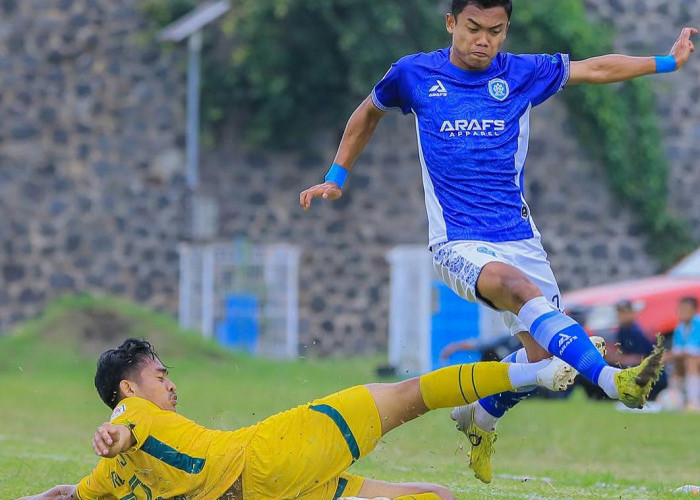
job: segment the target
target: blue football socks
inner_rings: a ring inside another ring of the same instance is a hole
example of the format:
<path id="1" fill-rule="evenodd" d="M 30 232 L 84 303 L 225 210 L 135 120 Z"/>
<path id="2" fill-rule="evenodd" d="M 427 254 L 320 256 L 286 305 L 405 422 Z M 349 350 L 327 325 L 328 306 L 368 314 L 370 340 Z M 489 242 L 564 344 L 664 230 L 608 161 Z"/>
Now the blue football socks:
<path id="1" fill-rule="evenodd" d="M 571 365 L 590 381 L 597 384 L 600 374 L 608 365 L 602 356 L 595 347 L 582 327 L 572 319 L 554 308 L 543 296 L 529 300 L 521 309 L 518 316 L 528 328 L 533 338 L 552 354 L 560 358 Z M 607 387 L 602 388 L 608 392 Z"/>
<path id="2" fill-rule="evenodd" d="M 505 392 L 480 399 L 478 403 L 488 414 L 496 419 L 501 417 L 509 410 L 520 402 L 536 392 L 536 386 L 531 389 Z M 507 355 L 502 361 L 508 363 L 528 363 L 527 355 L 524 348 Z M 481 426 L 482 428 L 489 427 L 495 428 L 495 421 L 490 423 L 490 425 Z"/>

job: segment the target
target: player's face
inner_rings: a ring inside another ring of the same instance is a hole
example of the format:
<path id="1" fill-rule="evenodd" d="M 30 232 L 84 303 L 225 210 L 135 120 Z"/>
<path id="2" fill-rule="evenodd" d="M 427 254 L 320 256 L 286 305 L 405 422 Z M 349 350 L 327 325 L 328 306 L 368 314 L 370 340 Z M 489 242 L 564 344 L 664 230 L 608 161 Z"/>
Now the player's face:
<path id="1" fill-rule="evenodd" d="M 451 14 L 447 14 L 446 19 L 447 31 L 452 35 L 451 62 L 461 68 L 469 70 L 483 70 L 489 67 L 493 58 L 497 55 L 505 39 L 509 23 L 506 10 L 502 7 L 483 9 L 473 4 L 468 4 L 456 18 Z"/>
<path id="2" fill-rule="evenodd" d="M 681 302 L 678 307 L 678 312 L 679 320 L 684 323 L 688 323 L 697 313 L 697 310 L 690 304 L 685 302 Z"/>
<path id="3" fill-rule="evenodd" d="M 137 380 L 130 381 L 130 386 L 133 393 L 129 395 L 137 396 L 152 402 L 164 410 L 174 411 L 177 403 L 176 386 L 168 377 L 168 371 L 158 359 L 150 359 L 144 365 Z"/>
<path id="4" fill-rule="evenodd" d="M 617 309 L 618 321 L 619 325 L 628 325 L 634 322 L 635 318 L 635 312 L 630 309 Z"/>

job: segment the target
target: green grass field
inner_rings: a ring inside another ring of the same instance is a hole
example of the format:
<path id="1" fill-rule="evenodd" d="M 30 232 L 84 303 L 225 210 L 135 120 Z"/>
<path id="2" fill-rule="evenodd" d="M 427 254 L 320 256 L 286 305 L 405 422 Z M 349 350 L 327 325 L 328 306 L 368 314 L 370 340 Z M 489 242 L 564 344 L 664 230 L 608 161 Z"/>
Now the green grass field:
<path id="1" fill-rule="evenodd" d="M 172 321 L 128 305 L 107 303 L 112 312 L 104 314 L 104 304 L 87 299 L 69 299 L 54 306 L 43 318 L 28 325 L 18 336 L 0 337 L 0 499 L 5 500 L 41 491 L 55 484 L 76 483 L 97 461 L 89 445 L 94 429 L 109 417 L 109 410 L 100 401 L 92 385 L 98 342 L 85 342 L 75 337 L 94 338 L 85 322 L 85 312 L 98 307 L 104 317 L 126 318 L 124 324 L 135 334 L 153 338 L 178 387 L 179 400 L 178 411 L 204 425 L 228 430 L 251 424 L 268 415 L 348 386 L 376 380 L 373 371 L 382 358 L 315 360 L 279 363 L 228 353 L 196 337 L 178 333 Z M 649 499 L 680 498 L 670 492 L 680 485 L 700 483 L 700 416 L 689 414 L 633 414 L 616 412 L 612 404 L 589 402 L 578 392 L 566 401 L 530 400 L 515 408 L 501 424 L 494 464 L 496 477 L 490 486 L 477 482 L 467 467 L 467 439 L 455 431 L 447 410 L 434 412 L 387 435 L 372 455 L 353 466 L 353 472 L 380 479 L 436 482 L 450 486 L 460 499 Z"/>

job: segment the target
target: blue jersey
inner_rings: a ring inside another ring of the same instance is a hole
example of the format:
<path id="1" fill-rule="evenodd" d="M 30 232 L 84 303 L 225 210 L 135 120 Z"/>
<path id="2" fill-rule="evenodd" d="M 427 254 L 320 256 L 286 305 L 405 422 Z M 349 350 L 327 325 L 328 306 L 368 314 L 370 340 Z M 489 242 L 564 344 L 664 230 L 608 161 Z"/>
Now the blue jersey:
<path id="1" fill-rule="evenodd" d="M 569 77 L 569 59 L 567 55 L 518 55 L 499 53 L 485 71 L 466 71 L 449 62 L 449 47 L 435 52 L 410 55 L 398 60 L 373 90 L 372 97 L 375 106 L 385 111 L 394 108 L 415 115 L 419 150 L 429 224 L 429 244 L 458 240 L 478 240 L 492 242 L 523 240 L 538 234 L 523 193 L 524 175 L 529 136 L 529 115 L 532 107 L 540 104 L 563 88 Z"/>
<path id="2" fill-rule="evenodd" d="M 691 352 L 700 355 L 700 315 L 696 314 L 688 323 L 679 323 L 675 329 L 673 335 L 673 348 L 674 350 Z"/>

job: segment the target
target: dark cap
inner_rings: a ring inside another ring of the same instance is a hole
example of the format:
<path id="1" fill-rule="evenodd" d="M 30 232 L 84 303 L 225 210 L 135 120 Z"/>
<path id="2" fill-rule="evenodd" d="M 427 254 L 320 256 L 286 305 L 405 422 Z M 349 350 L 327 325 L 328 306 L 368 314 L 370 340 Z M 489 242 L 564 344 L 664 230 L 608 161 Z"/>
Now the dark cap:
<path id="1" fill-rule="evenodd" d="M 633 305 L 631 301 L 627 299 L 622 299 L 616 303 L 616 308 L 618 311 L 621 310 L 633 310 Z"/>

